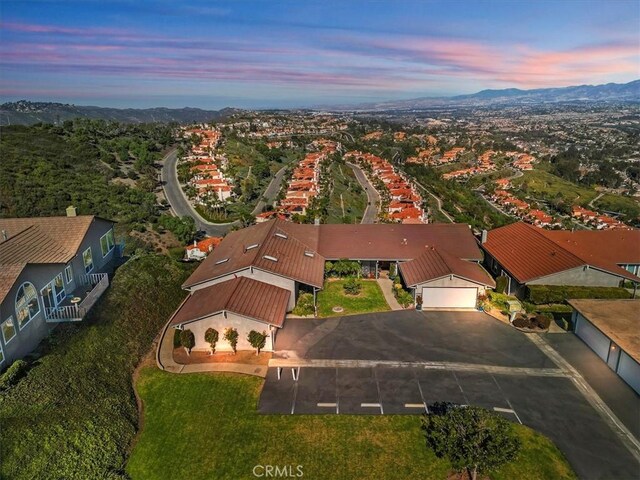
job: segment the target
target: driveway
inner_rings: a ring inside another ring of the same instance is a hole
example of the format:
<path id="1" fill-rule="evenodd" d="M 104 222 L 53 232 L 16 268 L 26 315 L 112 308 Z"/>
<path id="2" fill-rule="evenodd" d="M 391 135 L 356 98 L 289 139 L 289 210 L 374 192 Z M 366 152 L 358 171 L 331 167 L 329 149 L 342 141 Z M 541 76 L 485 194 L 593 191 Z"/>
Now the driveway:
<path id="1" fill-rule="evenodd" d="M 480 312 L 430 312 L 402 311 L 319 320 L 289 319 L 276 339 L 276 352 L 266 377 L 258 408 L 259 412 L 265 414 L 423 414 L 433 402 L 444 401 L 485 407 L 513 421 L 529 426 L 551 438 L 566 456 L 580 478 L 596 478 L 637 479 L 640 466 L 636 452 L 612 425 L 610 420 L 591 404 L 593 400 L 576 386 L 576 379 L 561 368 L 524 334 Z M 549 343 L 568 343 L 569 334 L 557 334 Z M 632 398 L 626 397 L 618 403 L 633 409 Z"/>

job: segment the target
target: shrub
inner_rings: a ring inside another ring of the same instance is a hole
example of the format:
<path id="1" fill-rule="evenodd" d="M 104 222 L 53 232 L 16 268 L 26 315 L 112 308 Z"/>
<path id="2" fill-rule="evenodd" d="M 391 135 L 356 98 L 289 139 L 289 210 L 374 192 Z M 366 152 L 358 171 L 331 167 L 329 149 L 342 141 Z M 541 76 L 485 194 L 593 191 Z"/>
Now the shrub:
<path id="1" fill-rule="evenodd" d="M 205 333 L 205 341 L 210 344 L 212 354 L 216 352 L 215 351 L 216 344 L 219 338 L 219 334 L 218 331 L 212 328 L 208 328 Z"/>
<path id="2" fill-rule="evenodd" d="M 347 279 L 343 286 L 344 292 L 348 295 L 358 295 L 362 289 L 362 285 L 359 281 L 352 277 Z"/>
<path id="3" fill-rule="evenodd" d="M 313 295 L 310 293 L 302 293 L 299 297 L 296 305 L 292 313 L 299 316 L 307 316 L 315 314 L 315 309 L 313 301 Z"/>
<path id="4" fill-rule="evenodd" d="M 185 257 L 185 249 L 182 247 L 173 247 L 168 250 L 169 256 L 173 259 L 177 261 L 182 261 Z"/>
<path id="5" fill-rule="evenodd" d="M 532 285 L 527 288 L 527 297 L 533 304 L 565 303 L 567 299 L 627 299 L 632 297 L 631 293 L 625 289 L 617 287 L 594 287 L 572 286 L 538 285 Z"/>
<path id="6" fill-rule="evenodd" d="M 231 327 L 226 329 L 224 335 L 224 339 L 229 343 L 232 348 L 234 354 L 236 353 L 237 349 L 238 336 L 238 332 L 237 329 Z"/>
<path id="7" fill-rule="evenodd" d="M 247 339 L 250 344 L 256 349 L 258 355 L 261 349 L 265 346 L 267 336 L 265 331 L 261 333 L 254 330 L 251 330 L 248 335 Z"/>
<path id="8" fill-rule="evenodd" d="M 174 333 L 173 341 L 173 345 L 174 349 L 177 348 L 182 347 L 181 340 L 181 331 L 177 329 L 173 329 Z"/>
<path id="9" fill-rule="evenodd" d="M 549 328 L 552 320 L 550 316 L 542 314 L 539 314 L 532 318 L 532 325 L 534 325 L 538 328 L 545 330 Z"/>
<path id="10" fill-rule="evenodd" d="M 30 365 L 25 361 L 20 359 L 15 361 L 14 361 L 0 377 L 0 391 L 6 390 L 13 386 L 17 384 L 20 379 L 25 375 Z"/>
<path id="11" fill-rule="evenodd" d="M 406 291 L 407 290 L 399 289 L 401 290 L 396 290 L 396 298 L 398 302 L 404 308 L 406 308 L 413 304 L 414 300 L 412 294 Z"/>
<path id="12" fill-rule="evenodd" d="M 508 278 L 505 276 L 500 276 L 496 278 L 496 286 L 495 291 L 502 294 L 506 291 L 508 283 Z"/>
<path id="13" fill-rule="evenodd" d="M 529 328 L 530 324 L 529 319 L 525 315 L 519 314 L 514 318 L 514 319 L 512 323 L 515 327 L 522 328 Z"/>
<path id="14" fill-rule="evenodd" d="M 195 336 L 191 330 L 187 329 L 181 331 L 180 336 L 180 340 L 181 344 L 187 351 L 190 355 L 192 349 L 195 345 Z"/>
<path id="15" fill-rule="evenodd" d="M 333 262 L 330 267 L 330 270 L 327 271 L 327 265 L 325 265 L 325 272 L 331 276 L 342 277 L 356 276 L 360 275 L 361 271 L 361 267 L 359 262 L 346 259 L 342 259 L 335 262 Z"/>

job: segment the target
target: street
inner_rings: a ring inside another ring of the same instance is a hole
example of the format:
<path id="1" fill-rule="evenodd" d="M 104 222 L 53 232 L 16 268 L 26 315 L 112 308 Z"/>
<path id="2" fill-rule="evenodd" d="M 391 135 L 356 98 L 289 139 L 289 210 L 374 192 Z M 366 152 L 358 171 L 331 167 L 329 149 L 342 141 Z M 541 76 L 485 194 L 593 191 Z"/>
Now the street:
<path id="1" fill-rule="evenodd" d="M 361 169 L 357 165 L 347 162 L 347 165 L 351 167 L 358 181 L 367 194 L 368 200 L 368 204 L 363 215 L 361 223 L 364 224 L 374 224 L 377 217 L 378 207 L 380 200 L 380 196 L 378 193 L 370 183 Z"/>

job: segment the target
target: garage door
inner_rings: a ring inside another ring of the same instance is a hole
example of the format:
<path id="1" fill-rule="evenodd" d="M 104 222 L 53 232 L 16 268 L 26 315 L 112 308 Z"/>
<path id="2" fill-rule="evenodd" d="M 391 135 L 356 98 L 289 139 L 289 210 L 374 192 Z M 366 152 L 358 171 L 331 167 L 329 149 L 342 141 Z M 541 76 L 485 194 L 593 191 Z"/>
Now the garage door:
<path id="1" fill-rule="evenodd" d="M 477 288 L 447 288 L 423 287 L 422 295 L 423 299 L 423 308 L 476 308 Z"/>
<path id="2" fill-rule="evenodd" d="M 575 332 L 577 336 L 581 338 L 598 356 L 606 362 L 608 356 L 610 344 L 610 340 L 587 320 L 580 315 L 578 315 Z"/>

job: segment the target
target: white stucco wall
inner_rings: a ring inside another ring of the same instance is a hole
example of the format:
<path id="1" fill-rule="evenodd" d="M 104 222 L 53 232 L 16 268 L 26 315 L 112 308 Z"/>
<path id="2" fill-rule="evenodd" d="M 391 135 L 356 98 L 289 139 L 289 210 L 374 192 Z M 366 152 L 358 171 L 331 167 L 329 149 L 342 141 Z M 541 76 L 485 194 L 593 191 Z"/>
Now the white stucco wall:
<path id="1" fill-rule="evenodd" d="M 273 347 L 272 342 L 272 332 L 267 324 L 233 314 L 228 312 L 226 319 L 223 314 L 218 314 L 199 320 L 193 322 L 185 323 L 183 328 L 193 331 L 195 338 L 195 346 L 193 350 L 204 351 L 209 351 L 210 347 L 204 338 L 205 333 L 208 328 L 213 328 L 217 330 L 219 334 L 219 340 L 216 346 L 216 351 L 232 351 L 231 347 L 223 338 L 226 328 L 236 328 L 239 335 L 238 339 L 237 350 L 254 350 L 247 340 L 247 336 L 251 330 L 255 330 L 259 332 L 266 332 L 268 336 L 263 351 L 272 351 Z"/>
<path id="2" fill-rule="evenodd" d="M 528 285 L 559 285 L 582 286 L 592 286 L 615 287 L 619 285 L 621 278 L 612 274 L 591 268 L 579 267 L 543 277 L 527 282 Z"/>
<path id="3" fill-rule="evenodd" d="M 287 307 L 287 311 L 291 311 L 295 306 L 296 298 L 296 282 L 293 280 L 267 272 L 253 268 L 253 274 L 250 268 L 246 268 L 246 269 L 227 275 L 190 287 L 191 292 L 204 288 L 226 281 L 231 280 L 237 277 L 244 276 L 289 290 L 291 293 L 288 306 Z"/>
<path id="4" fill-rule="evenodd" d="M 423 283 L 417 285 L 416 291 L 421 292 L 423 287 L 469 287 L 478 289 L 478 294 L 483 294 L 485 290 L 485 287 L 476 283 L 454 276 L 452 277 L 448 276 L 442 278 Z"/>

